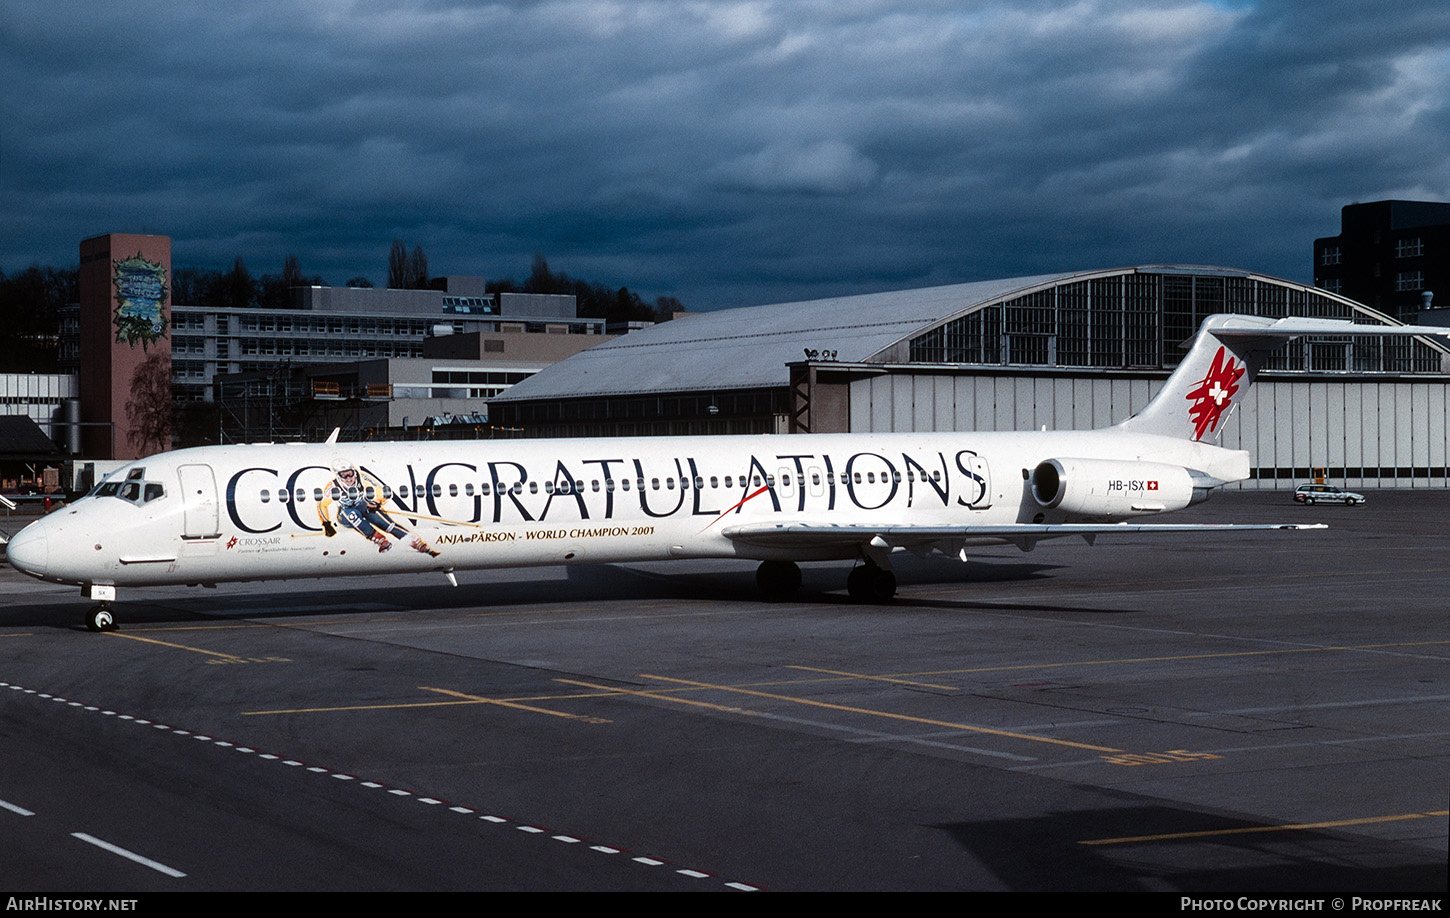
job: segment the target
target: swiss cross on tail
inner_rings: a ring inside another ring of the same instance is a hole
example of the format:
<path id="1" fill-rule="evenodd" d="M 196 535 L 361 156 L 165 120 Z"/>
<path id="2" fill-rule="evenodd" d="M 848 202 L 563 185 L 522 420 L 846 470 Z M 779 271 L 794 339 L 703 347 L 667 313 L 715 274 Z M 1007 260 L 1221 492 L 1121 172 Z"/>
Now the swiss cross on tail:
<path id="1" fill-rule="evenodd" d="M 1231 356 L 1226 357 L 1226 348 L 1220 346 L 1207 375 L 1187 393 L 1186 398 L 1192 403 L 1189 409 L 1189 415 L 1195 429 L 1194 437 L 1199 440 L 1208 432 L 1214 431 L 1223 412 L 1228 409 L 1238 389 L 1238 381 L 1245 373 L 1245 368 Z"/>

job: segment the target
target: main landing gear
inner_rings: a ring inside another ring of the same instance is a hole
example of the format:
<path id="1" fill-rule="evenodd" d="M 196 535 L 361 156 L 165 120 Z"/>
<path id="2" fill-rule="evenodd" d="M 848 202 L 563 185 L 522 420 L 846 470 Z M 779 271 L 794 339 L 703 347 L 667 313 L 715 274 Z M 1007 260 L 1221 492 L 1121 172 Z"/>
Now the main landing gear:
<path id="1" fill-rule="evenodd" d="M 898 586 L 894 573 L 868 559 L 852 570 L 847 579 L 847 591 L 853 601 L 872 604 L 886 604 L 893 601 Z M 801 585 L 801 571 L 795 563 L 787 561 L 764 561 L 759 565 L 756 575 L 757 587 L 765 598 L 775 600 L 786 599 L 795 594 Z"/>
<path id="2" fill-rule="evenodd" d="M 789 561 L 764 561 L 759 565 L 756 575 L 757 586 L 763 596 L 768 599 L 786 599 L 793 595 L 801 586 L 801 573 L 798 565 Z"/>
<path id="3" fill-rule="evenodd" d="M 85 613 L 84 622 L 87 629 L 92 632 L 118 631 L 118 628 L 108 604 L 103 602 L 92 607 Z"/>
<path id="4" fill-rule="evenodd" d="M 847 579 L 847 590 L 850 597 L 857 602 L 876 604 L 887 604 L 893 601 L 897 588 L 896 577 L 892 571 L 884 569 L 868 559 L 862 564 L 851 571 Z"/>

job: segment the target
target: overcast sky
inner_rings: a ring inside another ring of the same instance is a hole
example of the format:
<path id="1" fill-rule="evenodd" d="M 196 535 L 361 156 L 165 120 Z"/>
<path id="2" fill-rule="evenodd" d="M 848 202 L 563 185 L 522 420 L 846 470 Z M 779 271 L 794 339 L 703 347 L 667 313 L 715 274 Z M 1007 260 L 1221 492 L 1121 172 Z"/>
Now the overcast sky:
<path id="1" fill-rule="evenodd" d="M 76 264 L 79 239 L 108 231 L 171 235 L 174 266 L 227 267 L 240 254 L 254 273 L 279 273 L 286 253 L 335 285 L 361 274 L 382 285 L 392 239 L 423 247 L 433 273 L 523 278 L 536 251 L 557 271 L 706 309 L 1046 272 L 1164 261 L 1234 265 L 1307 282 L 1313 238 L 1338 233 L 1341 205 L 1390 197 L 1450 201 L 1450 8 L 1446 0 L 1218 0 L 712 2 L 281 0 L 216 3 L 7 0 L 1 20 L 0 269 Z"/>

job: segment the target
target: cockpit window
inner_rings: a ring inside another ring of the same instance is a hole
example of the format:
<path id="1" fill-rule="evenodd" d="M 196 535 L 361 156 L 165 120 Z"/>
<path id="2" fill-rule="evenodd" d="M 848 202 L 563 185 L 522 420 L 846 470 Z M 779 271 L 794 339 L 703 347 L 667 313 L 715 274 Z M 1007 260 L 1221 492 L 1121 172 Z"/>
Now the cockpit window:
<path id="1" fill-rule="evenodd" d="M 119 481 L 105 480 L 88 495 L 98 498 L 115 497 L 138 505 L 147 504 L 164 497 L 166 493 L 165 486 L 159 482 L 144 480 L 144 468 L 130 471 L 124 480 Z"/>

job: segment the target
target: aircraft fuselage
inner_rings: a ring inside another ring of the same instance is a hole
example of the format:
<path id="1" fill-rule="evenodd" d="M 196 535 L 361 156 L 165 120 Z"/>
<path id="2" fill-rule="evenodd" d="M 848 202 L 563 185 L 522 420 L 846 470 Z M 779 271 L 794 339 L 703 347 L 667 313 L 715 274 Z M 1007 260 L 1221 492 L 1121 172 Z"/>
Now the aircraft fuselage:
<path id="1" fill-rule="evenodd" d="M 58 583 L 137 586 L 436 570 L 443 571 L 566 563 L 658 560 L 681 557 L 810 560 L 857 557 L 860 548 L 840 545 L 769 547 L 730 538 L 732 527 L 759 524 L 954 526 L 1112 520 L 1177 508 L 1153 504 L 1154 463 L 1189 468 L 1224 482 L 1245 476 L 1247 454 L 1171 437 L 1098 431 L 1064 432 L 839 435 L 321 444 L 263 444 L 186 449 L 139 460 L 113 474 L 101 488 L 22 533 L 11 546 L 12 562 L 29 574 Z M 1102 490 L 1140 499 L 1087 515 L 1045 506 L 1033 496 L 1028 474 L 1041 462 L 1062 457 L 1105 462 Z M 342 467 L 352 467 L 357 478 L 339 477 Z"/>

